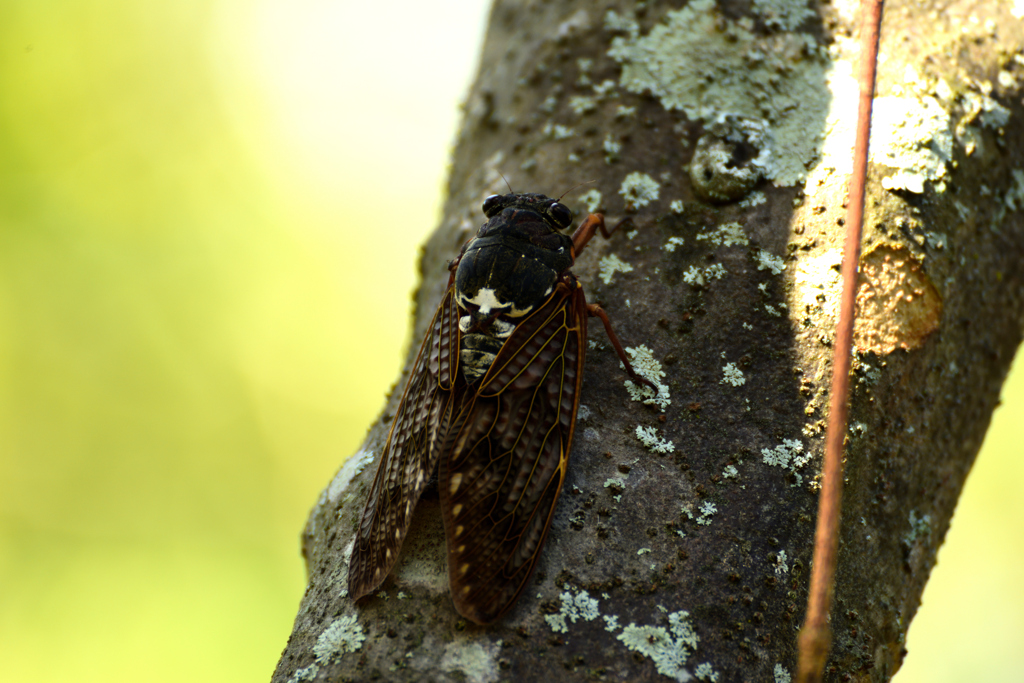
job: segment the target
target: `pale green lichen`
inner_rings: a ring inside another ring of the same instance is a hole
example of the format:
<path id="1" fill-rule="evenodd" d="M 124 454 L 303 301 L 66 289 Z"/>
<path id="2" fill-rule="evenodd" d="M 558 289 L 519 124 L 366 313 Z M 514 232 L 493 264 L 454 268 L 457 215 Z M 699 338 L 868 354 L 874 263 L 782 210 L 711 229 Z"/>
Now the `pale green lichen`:
<path id="1" fill-rule="evenodd" d="M 662 246 L 662 249 L 669 252 L 674 252 L 678 246 L 684 245 L 684 238 L 675 236 L 669 238 L 667 242 Z"/>
<path id="2" fill-rule="evenodd" d="M 550 136 L 556 140 L 563 140 L 574 136 L 575 132 L 573 129 L 561 124 L 555 124 L 547 123 L 543 129 L 543 133 Z"/>
<path id="3" fill-rule="evenodd" d="M 730 117 L 761 125 L 767 133 L 765 146 L 771 157 L 763 172 L 778 185 L 794 185 L 806 176 L 806 165 L 815 159 L 820 138 L 811 131 L 821 130 L 827 116 L 829 95 L 824 86 L 825 64 L 811 35 L 786 31 L 757 36 L 741 23 L 732 21 L 717 11 L 715 0 L 695 0 L 681 10 L 668 12 L 663 21 L 642 37 L 633 18 L 618 15 L 606 16 L 605 27 L 628 34 L 614 37 L 609 55 L 622 64 L 621 86 L 632 92 L 652 92 L 668 110 L 682 110 L 689 118 L 709 124 Z M 792 28 L 802 21 L 797 4 L 784 0 L 773 0 L 765 5 L 765 12 L 773 12 L 780 25 Z"/>
<path id="4" fill-rule="evenodd" d="M 442 669 L 451 672 L 460 672 L 467 683 L 490 683 L 498 679 L 498 657 L 502 644 L 501 640 L 491 642 L 486 640 L 474 641 L 460 639 L 445 645 L 443 654 L 439 664 Z"/>
<path id="5" fill-rule="evenodd" d="M 702 270 L 695 266 L 691 266 L 683 273 L 683 280 L 688 284 L 699 286 L 703 286 L 705 283 Z"/>
<path id="6" fill-rule="evenodd" d="M 726 479 L 733 478 L 738 478 L 739 474 L 738 470 L 734 465 L 729 465 L 724 468 L 721 476 Z"/>
<path id="7" fill-rule="evenodd" d="M 815 16 L 815 12 L 810 9 L 806 0 L 753 0 L 753 10 L 765 19 L 765 24 L 770 27 L 793 30 L 807 19 Z"/>
<path id="8" fill-rule="evenodd" d="M 678 214 L 684 213 L 685 206 L 683 200 L 676 199 L 671 202 L 669 207 L 671 212 Z"/>
<path id="9" fill-rule="evenodd" d="M 626 346 L 625 351 L 629 358 L 631 367 L 642 377 L 648 380 L 657 386 L 657 392 L 647 385 L 638 385 L 626 379 L 625 386 L 632 400 L 641 402 L 646 405 L 656 406 L 662 413 L 671 403 L 669 387 L 661 382 L 665 375 L 660 362 L 654 358 L 652 351 L 644 345 L 635 348 Z"/>
<path id="10" fill-rule="evenodd" d="M 613 278 L 616 272 L 627 273 L 633 271 L 633 267 L 629 264 L 623 261 L 616 254 L 610 254 L 601 258 L 599 262 L 599 278 L 606 284 L 611 284 Z"/>
<path id="11" fill-rule="evenodd" d="M 794 474 L 797 480 L 795 485 L 801 485 L 803 478 L 797 471 L 807 464 L 812 459 L 812 452 L 804 452 L 804 446 L 799 440 L 791 439 L 786 439 L 773 449 L 762 448 L 761 452 L 763 462 L 768 465 L 787 469 Z"/>
<path id="12" fill-rule="evenodd" d="M 297 670 L 289 680 L 289 683 L 307 683 L 314 680 L 319 673 L 320 668 L 318 662 L 314 662 L 306 667 Z"/>
<path id="13" fill-rule="evenodd" d="M 689 613 L 684 610 L 669 614 L 670 628 L 650 626 L 636 626 L 634 622 L 625 627 L 617 638 L 630 649 L 652 659 L 658 672 L 680 682 L 690 681 L 693 676 L 684 666 L 690 655 L 697 649 L 699 638 L 688 621 Z"/>
<path id="14" fill-rule="evenodd" d="M 546 615 L 545 620 L 554 633 L 566 633 L 568 629 L 567 620 L 575 623 L 580 620 L 591 621 L 599 617 L 599 601 L 591 596 L 585 591 L 581 590 L 574 597 L 569 591 L 565 591 L 560 594 L 561 605 L 559 613 Z"/>
<path id="15" fill-rule="evenodd" d="M 609 632 L 613 632 L 619 629 L 618 619 L 618 615 L 603 615 L 603 618 L 606 623 L 605 630 Z"/>
<path id="16" fill-rule="evenodd" d="M 906 545 L 912 545 L 921 539 L 930 537 L 931 533 L 931 518 L 929 514 L 919 515 L 916 510 L 911 510 L 909 516 L 910 530 L 904 535 L 903 540 Z"/>
<path id="17" fill-rule="evenodd" d="M 924 181 L 943 181 L 947 174 L 947 164 L 952 160 L 953 136 L 949 114 L 935 98 L 925 97 L 877 97 L 873 104 L 870 156 L 872 162 L 896 169 L 894 174 L 882 179 L 882 186 L 887 190 L 903 189 L 917 193 L 924 192 Z"/>
<path id="18" fill-rule="evenodd" d="M 1011 172 L 1013 179 L 1013 183 L 1004 196 L 1004 203 L 1011 211 L 1015 211 L 1019 209 L 1024 209 L 1024 171 L 1017 169 L 1012 169 Z"/>
<path id="19" fill-rule="evenodd" d="M 616 84 L 613 80 L 608 79 L 598 84 L 594 84 L 592 88 L 596 97 L 600 100 L 609 97 L 617 97 L 617 95 L 614 91 Z"/>
<path id="20" fill-rule="evenodd" d="M 721 384 L 728 384 L 734 386 L 742 386 L 746 381 L 743 372 L 733 363 L 728 363 L 722 368 L 724 377 L 720 381 Z"/>
<path id="21" fill-rule="evenodd" d="M 694 286 L 703 286 L 714 280 L 722 279 L 728 272 L 720 263 L 714 263 L 702 269 L 695 266 L 691 266 L 683 273 L 683 281 Z"/>
<path id="22" fill-rule="evenodd" d="M 775 683 L 791 683 L 791 674 L 780 664 L 776 664 L 774 668 L 774 677 Z"/>
<path id="23" fill-rule="evenodd" d="M 785 265 L 784 261 L 779 257 L 772 254 L 764 250 L 758 250 L 756 257 L 758 270 L 770 270 L 773 274 L 778 275 L 783 272 Z"/>
<path id="24" fill-rule="evenodd" d="M 722 279 L 728 272 L 722 264 L 718 263 L 714 263 L 706 267 L 703 272 L 704 278 L 709 281 L 714 280 Z"/>
<path id="25" fill-rule="evenodd" d="M 602 195 L 600 191 L 596 189 L 591 189 L 577 197 L 579 201 L 584 204 L 586 210 L 590 213 L 595 213 L 602 207 Z"/>
<path id="26" fill-rule="evenodd" d="M 741 207 L 747 208 L 760 205 L 766 203 L 767 199 L 764 193 L 760 191 L 754 191 L 747 198 L 737 203 Z"/>
<path id="27" fill-rule="evenodd" d="M 952 90 L 942 78 L 930 85 L 911 67 L 906 68 L 902 85 L 893 86 L 892 95 L 876 98 L 873 104 L 870 156 L 872 162 L 895 169 L 895 173 L 883 179 L 883 187 L 892 190 L 904 190 L 917 193 L 924 192 L 925 182 L 932 182 L 938 192 L 944 191 L 954 139 L 959 139 L 969 156 L 978 143 L 976 131 L 969 124 L 977 119 L 994 124 L 1003 118 L 1004 109 L 990 98 L 967 91 L 961 94 L 966 112 L 954 129 L 947 109 L 955 98 Z M 827 82 L 832 99 L 820 162 L 812 173 L 816 177 L 820 171 L 835 170 L 840 176 L 850 173 L 855 131 L 858 85 L 852 74 L 852 62 L 838 59 L 828 73 Z"/>
<path id="28" fill-rule="evenodd" d="M 582 115 L 596 110 L 597 104 L 594 98 L 588 96 L 574 95 L 569 98 L 569 107 L 576 115 Z"/>
<path id="29" fill-rule="evenodd" d="M 781 574 L 788 573 L 789 569 L 788 560 L 786 552 L 782 549 L 776 556 L 774 564 L 775 564 L 775 574 Z"/>
<path id="30" fill-rule="evenodd" d="M 606 136 L 603 142 L 602 147 L 605 153 L 605 161 L 610 164 L 617 160 L 621 151 L 622 144 L 614 139 L 614 138 L 609 132 Z"/>
<path id="31" fill-rule="evenodd" d="M 654 452 L 663 454 L 675 451 L 674 443 L 666 440 L 658 436 L 656 427 L 644 427 L 638 425 L 635 430 L 636 437 L 646 447 Z"/>
<path id="32" fill-rule="evenodd" d="M 366 638 L 362 628 L 355 615 L 345 615 L 335 620 L 322 632 L 313 648 L 313 652 L 319 662 L 325 662 L 338 655 L 355 652 L 361 649 L 362 644 Z"/>
<path id="33" fill-rule="evenodd" d="M 962 94 L 962 100 L 965 111 L 965 115 L 957 125 L 962 126 L 975 120 L 979 120 L 983 126 L 995 129 L 1001 129 L 1009 122 L 1010 110 L 1002 106 L 985 92 L 977 93 L 965 90 Z"/>
<path id="34" fill-rule="evenodd" d="M 625 14 L 621 15 L 613 10 L 609 10 L 606 14 L 604 20 L 604 28 L 609 31 L 618 32 L 624 32 L 634 36 L 639 32 L 639 25 L 632 16 Z"/>
<path id="35" fill-rule="evenodd" d="M 695 236 L 698 241 L 705 241 L 714 246 L 723 246 L 728 247 L 737 245 L 744 246 L 750 244 L 741 224 L 737 222 L 730 222 L 720 225 L 715 229 L 710 231 L 699 233 Z"/>
<path id="36" fill-rule="evenodd" d="M 701 513 L 695 518 L 696 524 L 704 526 L 709 526 L 711 523 L 711 517 L 718 512 L 717 507 L 715 504 L 709 501 L 705 501 L 701 506 L 699 512 Z"/>
<path id="37" fill-rule="evenodd" d="M 710 663 L 705 662 L 697 666 L 694 672 L 694 676 L 698 679 L 704 681 L 710 681 L 710 683 L 716 683 L 719 679 L 719 674 L 713 670 L 713 668 Z"/>
<path id="38" fill-rule="evenodd" d="M 590 71 L 593 65 L 593 59 L 587 58 L 577 58 L 577 66 L 579 70 L 579 75 L 577 81 L 577 85 L 584 87 L 591 84 L 590 75 Z"/>
<path id="39" fill-rule="evenodd" d="M 659 185 L 655 180 L 645 173 L 639 172 L 632 172 L 626 176 L 621 185 L 619 192 L 624 198 L 628 205 L 634 208 L 641 208 L 659 199 Z"/>
<path id="40" fill-rule="evenodd" d="M 785 439 L 782 444 L 778 445 L 773 449 L 762 449 L 763 462 L 768 465 L 791 469 L 803 466 L 809 460 L 810 454 L 804 454 L 804 449 L 803 445 L 800 441 L 792 439 Z"/>

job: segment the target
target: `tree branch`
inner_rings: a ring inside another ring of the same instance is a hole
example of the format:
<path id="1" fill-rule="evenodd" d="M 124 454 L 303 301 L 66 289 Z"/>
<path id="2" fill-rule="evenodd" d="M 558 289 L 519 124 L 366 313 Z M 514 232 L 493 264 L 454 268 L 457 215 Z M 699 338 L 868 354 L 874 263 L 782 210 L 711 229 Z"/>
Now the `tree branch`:
<path id="1" fill-rule="evenodd" d="M 421 501 L 393 577 L 379 594 L 356 607 L 345 594 L 347 551 L 399 393 L 313 508 L 303 539 L 310 581 L 274 680 L 659 680 L 785 680 L 796 664 L 796 634 L 808 584 L 838 300 L 844 201 L 853 130 L 852 21 L 836 4 L 769 3 L 615 6 L 556 0 L 544 3 L 497 2 L 453 160 L 444 218 L 424 249 L 415 338 L 420 339 L 446 284 L 445 264 L 483 221 L 480 202 L 505 186 L 554 195 L 592 178 L 563 199 L 580 213 L 601 209 L 613 221 L 629 215 L 635 227 L 592 242 L 574 267 L 590 299 L 606 309 L 624 343 L 660 363 L 671 402 L 662 408 L 631 400 L 617 358 L 600 329 L 592 329 L 577 434 L 566 488 L 530 588 L 506 616 L 487 628 L 460 620 L 447 593 L 443 532 L 436 501 Z M 970 7 L 981 23 L 960 22 L 955 5 L 933 15 L 928 5 L 908 2 L 887 7 L 868 182 L 842 517 L 831 629 L 835 637 L 824 680 L 888 680 L 903 661 L 903 640 L 1020 337 L 1024 310 L 1024 183 L 1014 172 L 1024 151 L 1020 98 L 1022 29 L 1003 6 Z"/>

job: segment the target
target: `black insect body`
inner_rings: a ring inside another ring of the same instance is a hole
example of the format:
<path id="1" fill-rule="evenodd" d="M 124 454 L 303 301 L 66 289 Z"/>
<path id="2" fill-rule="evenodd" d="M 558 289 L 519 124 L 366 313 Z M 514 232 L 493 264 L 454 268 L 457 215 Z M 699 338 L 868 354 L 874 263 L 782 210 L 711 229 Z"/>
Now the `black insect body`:
<path id="1" fill-rule="evenodd" d="M 349 563 L 349 593 L 356 600 L 376 590 L 393 568 L 420 495 L 436 468 L 446 537 L 450 589 L 457 612 L 481 625 L 497 619 L 515 602 L 533 570 L 546 537 L 565 476 L 579 402 L 588 316 L 599 316 L 629 375 L 637 382 L 654 386 L 634 373 L 603 309 L 587 303 L 581 286 L 569 268 L 599 228 L 608 237 L 601 214 L 590 214 L 570 238 L 558 231 L 571 226 L 572 214 L 566 206 L 541 194 L 514 194 L 490 196 L 482 206 L 488 220 L 450 265 L 449 285 L 423 342 L 396 415 L 361 518 Z"/>
<path id="2" fill-rule="evenodd" d="M 455 295 L 457 306 L 468 314 L 460 318 L 459 328 L 463 335 L 460 353 L 463 374 L 470 385 L 488 371 L 501 346 L 521 320 L 549 297 L 560 275 L 573 265 L 573 243 L 571 238 L 554 230 L 564 229 L 571 224 L 572 214 L 565 206 L 542 195 L 513 195 L 493 195 L 486 200 L 483 209 L 489 220 L 481 229 L 476 237 L 468 242 L 460 255 L 455 272 Z M 520 206 L 527 202 L 528 210 L 520 210 Z"/>

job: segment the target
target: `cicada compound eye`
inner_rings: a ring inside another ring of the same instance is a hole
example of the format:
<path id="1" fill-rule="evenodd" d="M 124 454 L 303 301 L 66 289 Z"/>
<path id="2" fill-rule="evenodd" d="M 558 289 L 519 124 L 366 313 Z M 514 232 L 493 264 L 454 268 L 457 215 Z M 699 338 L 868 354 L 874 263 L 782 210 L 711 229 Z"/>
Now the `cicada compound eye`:
<path id="1" fill-rule="evenodd" d="M 548 208 L 549 215 L 555 224 L 559 229 L 563 229 L 569 226 L 572 222 L 573 216 L 571 211 L 565 205 L 558 202 L 553 202 Z"/>
<path id="2" fill-rule="evenodd" d="M 501 198 L 501 195 L 494 194 L 487 197 L 482 206 L 483 211 L 488 218 L 492 217 L 498 210 Z"/>

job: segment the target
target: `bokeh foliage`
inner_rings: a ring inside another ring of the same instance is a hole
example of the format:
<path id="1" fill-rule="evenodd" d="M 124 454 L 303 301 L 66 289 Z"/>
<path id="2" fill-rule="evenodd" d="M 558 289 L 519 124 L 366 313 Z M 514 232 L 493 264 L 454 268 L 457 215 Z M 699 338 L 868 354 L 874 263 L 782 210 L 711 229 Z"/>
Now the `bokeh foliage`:
<path id="1" fill-rule="evenodd" d="M 435 222 L 444 164 L 480 30 L 480 6 L 458 23 L 410 10 L 405 24 L 392 21 L 387 42 L 366 29 L 387 20 L 351 3 L 315 2 L 5 0 L 0 6 L 0 681 L 250 681 L 267 679 L 284 644 L 305 582 L 298 540 L 307 512 L 332 473 L 358 445 L 402 364 L 419 244 Z M 431 29 L 447 46 L 410 63 L 389 41 Z"/>

